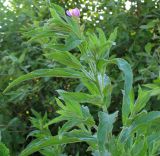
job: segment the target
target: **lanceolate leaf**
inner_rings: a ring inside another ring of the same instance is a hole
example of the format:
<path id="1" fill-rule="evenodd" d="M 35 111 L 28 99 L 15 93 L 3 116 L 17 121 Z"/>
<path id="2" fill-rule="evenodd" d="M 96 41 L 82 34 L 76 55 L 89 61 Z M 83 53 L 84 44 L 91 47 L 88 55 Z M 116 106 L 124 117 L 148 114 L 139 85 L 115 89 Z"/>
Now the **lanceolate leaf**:
<path id="1" fill-rule="evenodd" d="M 54 136 L 46 137 L 39 139 L 37 139 L 30 143 L 26 148 L 20 155 L 21 156 L 27 156 L 31 154 L 44 148 L 45 147 L 47 147 L 55 145 L 65 144 L 69 143 L 84 142 L 82 141 L 91 142 L 96 142 L 96 138 L 85 132 L 79 130 L 75 130 L 69 133 L 67 133 L 60 138 L 58 137 L 60 136 Z"/>
<path id="2" fill-rule="evenodd" d="M 59 62 L 60 63 L 72 68 L 79 69 L 81 68 L 81 64 L 77 59 L 75 56 L 68 52 L 58 51 L 50 53 L 49 53 L 45 55 L 46 57 L 50 59 L 54 59 L 54 60 Z"/>
<path id="3" fill-rule="evenodd" d="M 80 92 L 68 92 L 61 90 L 57 90 L 60 95 L 61 98 L 65 100 L 64 101 L 72 100 L 80 103 L 89 103 L 95 105 L 99 107 L 103 106 L 101 105 L 102 103 L 101 97 L 100 97 L 96 95 L 92 95 Z"/>
<path id="4" fill-rule="evenodd" d="M 61 7 L 57 5 L 52 3 L 50 9 L 49 7 L 51 15 L 53 18 L 57 18 L 60 19 L 60 17 L 65 17 L 65 10 Z"/>
<path id="5" fill-rule="evenodd" d="M 132 146 L 131 151 L 132 155 L 136 156 L 140 156 L 141 155 L 146 156 L 147 154 L 147 143 L 146 138 L 142 138 L 140 137 L 138 138 L 137 138 Z"/>
<path id="6" fill-rule="evenodd" d="M 118 58 L 114 60 L 116 60 L 116 63 L 121 71 L 122 71 L 125 77 L 124 76 L 125 81 L 124 86 L 124 95 L 122 109 L 122 113 L 123 123 L 125 123 L 127 119 L 130 112 L 130 93 L 132 89 L 133 77 L 132 70 L 130 66 L 127 61 L 126 61 L 122 59 Z"/>
<path id="7" fill-rule="evenodd" d="M 74 39 L 70 38 L 69 40 L 67 37 L 64 50 L 70 51 L 70 50 L 74 49 L 79 46 L 82 42 L 82 40 L 76 38 Z"/>
<path id="8" fill-rule="evenodd" d="M 104 54 L 102 54 L 106 56 L 104 57 L 107 57 L 108 59 L 111 47 L 115 44 L 115 41 L 117 37 L 117 29 L 119 28 L 116 27 L 113 32 L 113 33 L 110 34 L 109 38 L 106 43 L 106 47 L 105 45 L 107 52 Z"/>
<path id="9" fill-rule="evenodd" d="M 112 132 L 113 124 L 115 121 L 118 114 L 118 112 L 112 113 L 114 114 L 109 114 L 104 112 L 100 112 L 98 113 L 99 119 L 99 123 L 97 135 L 98 144 L 99 148 L 100 156 L 105 156 L 105 150 L 106 152 L 105 144 L 109 142 L 109 134 L 113 133 Z"/>
<path id="10" fill-rule="evenodd" d="M 75 126 L 78 127 L 83 124 L 91 127 L 95 124 L 94 120 L 92 116 L 89 111 L 88 107 L 86 106 L 82 106 L 76 101 L 75 101 L 71 99 L 65 101 L 65 104 L 64 104 L 58 99 L 56 100 L 58 105 L 61 109 L 60 109 L 56 111 L 59 115 L 59 116 L 55 118 L 50 120 L 47 124 L 44 125 L 44 129 L 45 128 L 52 124 L 63 121 L 67 121 L 62 127 L 60 131 L 68 130 Z"/>
<path id="11" fill-rule="evenodd" d="M 138 97 L 136 101 L 132 111 L 133 113 L 137 113 L 141 111 L 141 109 L 143 109 L 149 100 L 151 96 L 151 95 L 150 91 L 143 91 L 139 86 Z"/>
<path id="12" fill-rule="evenodd" d="M 149 124 L 152 124 L 155 120 L 160 119 L 160 111 L 151 111 L 153 112 L 145 113 L 136 118 L 129 127 L 124 128 L 120 135 L 120 139 L 122 143 L 123 142 L 127 141 L 127 140 L 131 135 L 132 134 L 137 130 L 141 130 L 138 128 L 141 128 L 143 125 L 143 129 L 145 127 L 147 128 Z"/>
<path id="13" fill-rule="evenodd" d="M 81 79 L 81 80 L 84 85 L 89 91 L 92 95 L 98 95 L 99 93 L 99 91 L 95 83 L 90 80 L 86 78 L 85 78 Z"/>
<path id="14" fill-rule="evenodd" d="M 104 85 L 104 89 L 103 90 L 104 98 L 103 99 L 104 107 L 108 108 L 110 106 L 111 100 L 112 87 L 111 82 L 108 76 L 105 75 L 104 82 L 105 80 Z"/>
<path id="15" fill-rule="evenodd" d="M 131 67 L 129 63 L 123 59 L 119 58 L 114 58 L 116 59 L 109 60 L 109 63 L 113 63 L 118 65 L 119 69 L 123 72 L 124 76 L 124 91 L 122 110 L 122 115 L 123 123 L 125 124 L 127 119 L 130 112 L 130 93 L 132 89 L 133 77 L 133 75 Z"/>
<path id="16" fill-rule="evenodd" d="M 32 72 L 25 75 L 23 75 L 19 77 L 9 84 L 9 85 L 4 91 L 4 93 L 16 85 L 17 85 L 22 82 L 28 80 L 35 78 L 44 77 L 60 77 L 75 78 L 81 78 L 82 76 L 81 72 L 76 71 L 72 69 L 62 68 L 55 68 L 53 69 L 44 69 L 36 70 Z"/>
<path id="17" fill-rule="evenodd" d="M 64 137 L 60 139 L 59 138 L 58 136 L 54 137 L 50 136 L 52 137 L 46 137 L 41 139 L 37 139 L 31 142 L 26 148 L 20 155 L 21 156 L 26 156 L 30 155 L 35 152 L 41 150 L 42 148 L 51 146 L 56 145 L 68 143 L 73 143 L 78 142 L 80 141 L 76 138 L 66 137 Z"/>

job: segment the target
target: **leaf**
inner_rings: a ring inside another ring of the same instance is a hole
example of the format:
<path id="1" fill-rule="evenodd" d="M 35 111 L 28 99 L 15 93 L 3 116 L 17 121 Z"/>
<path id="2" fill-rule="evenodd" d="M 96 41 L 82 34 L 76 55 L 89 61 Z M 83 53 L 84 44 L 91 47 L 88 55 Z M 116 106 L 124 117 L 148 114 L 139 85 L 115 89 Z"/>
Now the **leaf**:
<path id="1" fill-rule="evenodd" d="M 160 83 L 159 85 L 157 80 L 157 83 L 147 84 L 143 85 L 151 90 L 148 91 L 150 91 L 150 95 L 153 96 L 160 95 Z"/>
<path id="2" fill-rule="evenodd" d="M 59 155 L 59 153 L 57 153 L 59 151 L 57 151 L 52 147 L 49 147 L 45 148 L 39 152 L 44 156 L 57 156 L 57 154 Z"/>
<path id="3" fill-rule="evenodd" d="M 67 39 L 66 37 L 66 42 L 64 48 L 64 50 L 69 51 L 76 48 L 77 47 L 82 43 L 82 40 L 78 39 L 80 38 L 74 37 L 74 39 L 72 34 L 72 36 L 70 35 Z"/>
<path id="4" fill-rule="evenodd" d="M 58 134 L 60 138 L 64 135 L 63 134 L 72 128 L 77 125 L 77 121 L 67 121 L 67 122 L 63 124 L 63 126 L 59 129 Z"/>
<path id="5" fill-rule="evenodd" d="M 31 154 L 44 148 L 47 147 L 55 145 L 67 144 L 68 143 L 73 143 L 85 141 L 90 142 L 94 142 L 97 140 L 94 137 L 87 133 L 79 130 L 75 130 L 73 131 L 68 133 L 64 133 L 66 134 L 61 137 L 63 138 L 59 138 L 59 136 L 54 136 L 46 137 L 39 139 L 37 139 L 33 141 L 21 152 L 20 156 L 26 156 L 31 155 Z"/>
<path id="6" fill-rule="evenodd" d="M 99 91 L 95 83 L 92 81 L 86 78 L 82 78 L 81 80 L 84 85 L 89 91 L 92 95 L 99 95 Z"/>
<path id="7" fill-rule="evenodd" d="M 106 40 L 107 42 L 105 34 L 102 29 L 98 28 L 96 28 L 96 29 L 98 33 L 100 42 L 103 44 L 105 44 Z"/>
<path id="8" fill-rule="evenodd" d="M 42 148 L 51 146 L 56 145 L 68 143 L 72 143 L 79 142 L 79 139 L 75 138 L 67 137 L 62 136 L 64 137 L 61 139 L 59 139 L 59 136 L 55 136 L 57 137 L 45 137 L 41 139 L 37 139 L 33 141 L 29 144 L 25 150 L 24 149 L 20 155 L 21 156 L 26 156 L 30 155 L 35 152 L 41 150 Z"/>
<path id="9" fill-rule="evenodd" d="M 79 103 L 89 103 L 95 105 L 99 107 L 101 107 L 102 102 L 101 97 L 100 97 L 96 95 L 91 95 L 86 93 L 78 92 L 68 92 L 61 90 L 57 90 L 61 98 L 65 100 L 63 101 L 67 101 L 70 100 L 75 101 Z"/>
<path id="10" fill-rule="evenodd" d="M 141 109 L 143 109 L 149 100 L 151 96 L 150 93 L 150 91 L 141 91 L 143 90 L 139 87 L 138 93 L 138 97 L 134 105 L 133 109 L 133 113 L 137 113 L 141 111 Z"/>
<path id="11" fill-rule="evenodd" d="M 64 117 L 62 116 L 58 116 L 60 117 L 57 117 L 51 120 L 43 126 L 44 128 L 48 127 L 48 126 L 53 124 L 56 123 L 63 121 L 64 121 Z M 66 119 L 65 118 L 65 120 L 66 120 Z"/>
<path id="12" fill-rule="evenodd" d="M 136 118 L 131 124 L 129 127 L 124 128 L 120 134 L 119 139 L 120 139 L 122 143 L 126 142 L 127 140 L 131 135 L 132 134 L 137 130 L 141 130 L 138 128 L 144 127 L 142 128 L 146 128 L 150 126 L 148 125 L 151 124 L 158 119 L 160 119 L 160 111 L 151 111 L 153 112 L 145 113 L 144 113 Z M 158 124 L 157 126 L 159 126 Z"/>
<path id="13" fill-rule="evenodd" d="M 152 155 L 157 154 L 158 156 L 158 152 L 160 148 L 160 132 L 158 131 L 159 132 L 154 132 L 147 137 L 147 140 L 149 148 L 149 154 Z"/>
<path id="14" fill-rule="evenodd" d="M 111 33 L 108 40 L 107 41 L 104 33 L 103 30 L 98 28 L 97 30 L 98 34 L 97 36 L 95 33 L 93 33 L 87 32 L 87 47 L 88 47 L 87 49 L 83 49 L 83 47 L 81 47 L 81 51 L 89 51 L 87 50 L 91 51 L 92 55 L 96 58 L 100 59 L 101 58 L 109 57 L 109 53 L 112 46 L 113 45 L 115 45 L 115 40 L 117 36 L 117 28 L 115 28 L 113 33 Z"/>
<path id="15" fill-rule="evenodd" d="M 134 90 L 133 87 L 130 93 L 130 108 L 131 112 L 133 112 L 135 101 L 135 97 Z"/>
<path id="16" fill-rule="evenodd" d="M 53 3 L 51 3 L 51 7 L 49 8 L 51 13 L 51 16 L 54 18 L 60 19 L 60 17 L 65 17 L 66 15 L 65 14 L 65 10 L 60 6 Z"/>
<path id="17" fill-rule="evenodd" d="M 58 14 L 56 10 L 52 8 L 49 9 L 52 17 L 54 18 L 61 19 Z"/>
<path id="18" fill-rule="evenodd" d="M 44 129 L 45 128 L 52 124 L 63 121 L 67 121 L 62 127 L 59 132 L 60 133 L 68 130 L 72 128 L 73 127 L 77 126 L 78 127 L 83 124 L 87 126 L 92 127 L 95 123 L 93 118 L 89 111 L 88 107 L 86 106 L 81 106 L 78 102 L 71 99 L 67 100 L 65 100 L 65 104 L 64 104 L 58 99 L 56 99 L 57 103 L 61 109 L 56 112 L 61 116 L 59 116 L 51 120 L 46 124 L 44 125 Z"/>
<path id="19" fill-rule="evenodd" d="M 57 52 L 53 52 L 51 53 L 45 54 L 46 57 L 50 59 L 54 59 L 56 61 L 69 67 L 77 69 L 81 69 L 82 65 L 81 64 L 75 56 L 68 52 L 67 52 L 55 51 Z"/>
<path id="20" fill-rule="evenodd" d="M 98 145 L 100 154 L 100 156 L 105 156 L 105 150 L 106 152 L 105 144 L 108 143 L 109 143 L 109 136 L 112 132 L 113 127 L 113 123 L 114 123 L 118 114 L 118 112 L 112 113 L 114 114 L 109 114 L 105 112 L 99 112 L 98 114 L 99 120 L 99 122 L 97 134 Z"/>
<path id="21" fill-rule="evenodd" d="M 83 118 L 82 109 L 81 111 L 81 106 L 78 102 L 70 100 L 69 101 L 65 101 L 65 104 L 64 104 L 58 99 L 56 99 L 58 106 L 62 108 L 56 112 L 61 115 L 59 116 L 58 117 L 53 119 L 46 124 L 45 127 L 51 124 L 62 121 L 68 121 L 66 120 L 74 122 L 74 124 L 77 123 L 82 122 Z"/>
<path id="22" fill-rule="evenodd" d="M 110 50 L 113 45 L 115 45 L 115 41 L 117 37 L 117 32 L 118 28 L 116 27 L 112 33 L 110 34 L 109 38 L 106 43 L 106 46 L 107 52 L 104 54 L 101 55 L 105 55 L 106 58 L 110 57 L 109 56 Z"/>
<path id="23" fill-rule="evenodd" d="M 51 4 L 54 9 L 55 11 L 56 9 L 56 11 L 59 15 L 63 17 L 65 14 L 65 10 L 63 9 L 64 8 L 54 3 Z"/>
<path id="24" fill-rule="evenodd" d="M 99 59 L 97 62 L 97 67 L 100 72 L 100 73 L 104 74 L 106 71 L 106 67 L 107 63 L 105 59 Z"/>
<path id="25" fill-rule="evenodd" d="M 130 106 L 131 108 L 130 103 L 131 102 L 130 95 L 132 90 L 133 76 L 132 70 L 130 64 L 126 61 L 124 59 L 118 58 L 114 58 L 116 59 L 109 60 L 108 63 L 112 63 L 117 64 L 119 69 L 123 72 L 124 76 L 124 90 L 123 95 L 124 93 L 123 97 L 122 112 L 122 119 L 124 124 L 125 124 L 128 118 L 128 116 L 130 112 Z"/>
<path id="26" fill-rule="evenodd" d="M 148 42 L 145 46 L 145 50 L 149 55 L 153 47 L 153 44 L 149 42 L 149 44 Z"/>
<path id="27" fill-rule="evenodd" d="M 143 29 L 150 29 L 155 27 L 155 25 L 160 21 L 157 19 L 153 19 L 155 20 L 151 20 L 148 24 L 147 22 L 147 25 L 141 25 L 140 28 Z"/>
<path id="28" fill-rule="evenodd" d="M 82 113 L 83 115 L 84 120 L 85 118 L 84 125 L 85 123 L 88 127 L 92 128 L 91 127 L 95 125 L 94 119 L 90 112 L 88 107 L 86 106 L 81 106 Z"/>
<path id="29" fill-rule="evenodd" d="M 137 137 L 137 138 L 132 146 L 131 151 L 132 155 L 136 156 L 140 156 L 141 155 L 146 156 L 147 155 L 146 151 L 147 153 L 147 147 L 146 138 Z"/>
<path id="30" fill-rule="evenodd" d="M 60 77 L 75 78 L 81 78 L 82 76 L 81 72 L 76 71 L 72 69 L 62 68 L 55 68 L 53 69 L 42 69 L 36 70 L 32 72 L 25 75 L 23 75 L 16 79 L 8 85 L 8 87 L 4 90 L 4 94 L 6 92 L 13 87 L 24 81 L 29 80 L 34 78 L 45 77 Z"/>
<path id="31" fill-rule="evenodd" d="M 111 82 L 109 77 L 105 75 L 104 82 L 105 80 L 104 85 L 103 93 L 104 95 L 103 102 L 105 107 L 108 108 L 110 106 L 111 100 L 112 87 Z"/>
<path id="32" fill-rule="evenodd" d="M 5 146 L 6 145 L 1 142 L 0 143 L 0 156 L 9 156 L 10 154 L 9 153 L 9 149 Z"/>
<path id="33" fill-rule="evenodd" d="M 93 152 L 92 151 L 92 156 L 100 156 L 100 154 L 98 150 L 97 150 Z M 106 150 L 104 154 L 104 156 L 111 156 L 111 153 L 110 153 Z"/>

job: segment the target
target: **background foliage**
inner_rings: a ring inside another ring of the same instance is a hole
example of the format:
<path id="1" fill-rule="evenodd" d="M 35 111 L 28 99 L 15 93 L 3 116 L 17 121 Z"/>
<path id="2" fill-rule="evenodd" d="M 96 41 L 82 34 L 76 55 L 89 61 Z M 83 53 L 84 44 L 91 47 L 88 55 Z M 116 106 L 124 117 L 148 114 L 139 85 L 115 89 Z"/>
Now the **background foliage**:
<path id="1" fill-rule="evenodd" d="M 138 0 L 128 1 L 121 0 L 117 1 L 111 1 L 107 0 L 99 1 L 82 1 L 69 1 L 62 0 L 60 1 L 52 1 L 67 9 L 77 7 L 81 9 L 81 21 L 91 33 L 95 30 L 95 26 L 102 28 L 107 36 L 112 32 L 114 28 L 118 26 L 118 32 L 116 44 L 111 51 L 111 58 L 120 57 L 126 59 L 132 66 L 134 77 L 134 89 L 137 90 L 139 84 L 150 83 L 160 75 L 160 4 L 156 1 L 146 0 L 142 1 Z M 31 41 L 26 34 L 30 31 L 39 26 L 44 24 L 51 16 L 48 8 L 50 1 L 13 0 L 9 3 L 6 1 L 1 0 L 0 5 L 0 62 L 0 89 L 3 91 L 8 84 L 14 79 L 23 74 L 44 67 L 54 67 L 56 63 L 52 61 L 45 62 L 43 54 L 48 50 L 47 47 L 43 47 L 46 41 L 42 40 L 37 41 L 35 35 L 35 40 Z M 58 94 L 54 91 L 59 88 L 71 91 L 78 85 L 78 82 L 69 79 L 51 78 L 46 78 L 44 79 L 35 79 L 30 81 L 30 83 L 25 83 L 19 87 L 5 94 L 0 93 L 0 128 L 2 140 L 10 150 L 11 155 L 16 155 L 30 140 L 26 140 L 26 135 L 33 129 L 30 125 L 29 116 L 32 115 L 31 108 L 44 114 L 45 110 L 47 111 L 49 117 L 53 117 L 57 107 L 54 103 L 54 98 Z M 111 75 L 114 86 L 113 91 L 114 96 L 110 110 L 110 112 L 120 109 L 120 105 L 116 104 L 121 100 L 120 91 L 122 87 L 122 77 L 112 65 L 107 72 Z M 82 156 L 86 145 L 81 143 L 82 148 L 75 144 L 74 146 L 69 146 L 66 151 L 70 154 L 75 155 L 78 150 Z M 149 110 L 160 110 L 159 99 L 154 98 L 146 108 Z M 52 128 L 53 134 L 58 126 L 58 125 Z M 117 122 L 116 126 L 120 127 L 121 122 Z M 131 4 L 130 8 L 127 8 L 126 4 Z M 119 129 L 115 129 L 115 135 Z M 76 87 L 78 91 L 80 86 Z M 92 110 L 94 113 L 94 108 Z"/>

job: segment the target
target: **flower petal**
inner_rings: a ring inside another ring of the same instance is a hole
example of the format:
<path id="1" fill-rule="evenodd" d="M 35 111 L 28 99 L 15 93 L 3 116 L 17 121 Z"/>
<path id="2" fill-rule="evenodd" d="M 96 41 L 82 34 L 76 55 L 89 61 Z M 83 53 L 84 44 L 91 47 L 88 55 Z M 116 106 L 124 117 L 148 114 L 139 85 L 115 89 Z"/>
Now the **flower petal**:
<path id="1" fill-rule="evenodd" d="M 72 16 L 71 12 L 68 10 L 67 9 L 66 13 L 68 16 Z"/>
<path id="2" fill-rule="evenodd" d="M 80 10 L 77 8 L 76 8 L 72 10 L 72 16 L 76 16 L 79 17 L 80 15 Z"/>

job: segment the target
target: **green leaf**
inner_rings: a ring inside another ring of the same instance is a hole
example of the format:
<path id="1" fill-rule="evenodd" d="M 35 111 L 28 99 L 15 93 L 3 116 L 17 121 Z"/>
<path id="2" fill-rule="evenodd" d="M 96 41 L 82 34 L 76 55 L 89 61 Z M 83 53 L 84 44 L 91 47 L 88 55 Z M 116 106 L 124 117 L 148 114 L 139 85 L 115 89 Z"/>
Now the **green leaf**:
<path id="1" fill-rule="evenodd" d="M 103 112 L 99 112 L 98 114 L 99 118 L 99 122 L 97 134 L 98 145 L 100 154 L 100 156 L 105 156 L 105 150 L 106 152 L 105 144 L 108 143 L 109 143 L 109 135 L 112 134 L 113 124 L 115 122 L 117 115 L 118 117 L 118 112 L 112 113 L 114 114 L 110 114 Z"/>
<path id="2" fill-rule="evenodd" d="M 67 101 L 70 100 L 75 101 L 79 103 L 89 103 L 95 105 L 99 107 L 101 107 L 102 103 L 101 97 L 100 97 L 96 95 L 91 95 L 86 93 L 78 92 L 68 92 L 61 90 L 57 90 L 61 98 L 65 100 L 63 101 Z"/>
<path id="3" fill-rule="evenodd" d="M 55 9 L 51 8 L 50 7 L 50 12 L 52 17 L 55 18 L 60 19 L 59 15 L 58 14 Z"/>
<path id="4" fill-rule="evenodd" d="M 81 106 L 81 110 L 82 110 L 83 117 L 85 120 L 83 123 L 87 125 L 87 126 L 91 128 L 91 127 L 95 125 L 94 119 L 90 112 L 88 107 L 86 106 Z"/>
<path id="5" fill-rule="evenodd" d="M 119 69 L 123 72 L 124 76 L 124 88 L 123 97 L 122 112 L 122 119 L 124 124 L 125 124 L 128 118 L 128 116 L 130 113 L 130 106 L 131 108 L 130 101 L 131 103 L 130 95 L 132 90 L 133 76 L 132 70 L 130 64 L 126 61 L 123 59 L 119 58 L 115 58 L 115 59 L 110 60 L 106 63 L 112 63 L 117 64 Z"/>
<path id="6" fill-rule="evenodd" d="M 83 115 L 82 113 L 81 106 L 77 101 L 73 101 L 72 99 L 65 101 L 65 104 L 64 104 L 58 99 L 56 99 L 57 103 L 61 109 L 56 112 L 61 115 L 56 118 L 52 120 L 48 123 L 50 123 L 54 121 L 56 121 L 56 119 L 60 119 L 61 121 L 72 120 L 74 123 L 74 121 L 81 122 L 82 119 L 83 121 Z"/>
<path id="7" fill-rule="evenodd" d="M 67 37 L 69 38 L 66 38 L 66 41 L 64 46 L 64 50 L 69 51 L 78 47 L 82 42 L 82 40 L 78 38 L 78 37 L 73 34 L 72 34 Z M 73 29 L 72 31 L 74 31 Z"/>
<path id="8" fill-rule="evenodd" d="M 9 85 L 4 91 L 4 93 L 6 92 L 13 87 L 24 81 L 29 80 L 34 78 L 45 77 L 60 77 L 75 78 L 81 78 L 82 76 L 81 72 L 76 71 L 72 69 L 62 68 L 55 68 L 53 69 L 42 69 L 36 70 L 32 72 L 25 75 L 23 75 L 16 79 L 12 82 Z"/>
<path id="9" fill-rule="evenodd" d="M 96 29 L 98 33 L 100 42 L 103 44 L 105 44 L 106 40 L 107 42 L 105 34 L 102 29 L 98 28 L 96 28 Z"/>
<path id="10" fill-rule="evenodd" d="M 64 121 L 64 117 L 62 116 L 58 116 L 60 117 L 57 117 L 51 120 L 43 126 L 44 128 L 48 127 L 48 126 L 59 122 Z M 67 120 L 66 118 L 65 120 Z"/>
<path id="11" fill-rule="evenodd" d="M 41 138 L 42 139 L 37 139 L 31 142 L 26 148 L 26 149 L 21 152 L 20 156 L 27 156 L 44 148 L 47 147 L 55 145 L 67 144 L 68 143 L 73 143 L 85 141 L 90 142 L 96 142 L 96 138 L 95 138 L 89 134 L 85 132 L 78 130 L 74 130 L 74 131 L 67 133 L 65 133 L 60 139 L 59 136 L 53 136 Z"/>
<path id="12" fill-rule="evenodd" d="M 93 152 L 92 155 L 93 156 L 101 156 L 98 150 L 97 150 Z M 104 156 L 111 156 L 111 152 L 110 154 L 107 150 L 104 152 Z"/>
<path id="13" fill-rule="evenodd" d="M 60 155 L 59 152 L 52 147 L 49 147 L 45 148 L 39 152 L 44 156 L 57 156 L 58 155 L 59 156 Z"/>
<path id="14" fill-rule="evenodd" d="M 150 93 L 150 91 L 141 91 L 143 90 L 139 87 L 138 93 L 138 97 L 135 103 L 133 108 L 132 113 L 137 113 L 141 111 L 141 109 L 143 109 L 149 100 L 151 96 Z"/>
<path id="15" fill-rule="evenodd" d="M 136 156 L 140 156 L 141 155 L 146 156 L 147 154 L 147 147 L 146 138 L 138 137 L 135 141 L 133 145 L 132 146 L 131 151 L 132 155 Z"/>
<path id="16" fill-rule="evenodd" d="M 54 59 L 56 61 L 69 67 L 77 69 L 81 69 L 82 65 L 81 64 L 75 56 L 68 52 L 56 51 L 57 52 L 53 52 L 51 53 L 45 54 L 46 57 L 50 59 Z"/>
<path id="17" fill-rule="evenodd" d="M 120 134 L 119 139 L 120 139 L 122 143 L 126 141 L 127 141 L 127 140 L 131 135 L 132 134 L 137 130 L 140 130 L 141 127 L 145 128 L 149 127 L 149 124 L 151 124 L 158 119 L 160 119 L 160 111 L 154 111 L 147 113 L 143 113 L 143 114 L 138 116 L 131 124 L 129 127 L 124 128 Z M 157 126 L 159 126 L 158 124 Z"/>
<path id="18" fill-rule="evenodd" d="M 150 89 L 149 92 L 150 90 L 150 95 L 153 96 L 160 95 L 160 84 L 156 83 L 151 83 L 153 84 L 145 84 L 144 86 Z"/>
<path id="19" fill-rule="evenodd" d="M 153 19 L 155 20 L 151 20 L 148 24 L 147 22 L 147 25 L 141 25 L 140 28 L 143 29 L 149 29 L 154 28 L 157 23 L 159 23 L 159 20 L 157 19 Z"/>
<path id="20" fill-rule="evenodd" d="M 53 6 L 54 10 L 56 10 L 56 11 L 59 15 L 63 17 L 65 14 L 65 10 L 63 9 L 64 8 L 54 3 L 50 4 Z"/>
<path id="21" fill-rule="evenodd" d="M 133 77 L 132 69 L 131 68 L 130 64 L 128 64 L 128 62 L 122 59 L 118 58 L 115 60 L 118 62 L 116 62 L 120 70 L 123 72 L 124 76 L 124 81 L 125 79 L 124 86 L 124 95 L 122 109 L 122 113 L 123 123 L 124 121 L 124 124 L 127 119 L 130 112 L 130 93 L 132 89 Z"/>
<path id="22" fill-rule="evenodd" d="M 147 137 L 147 140 L 149 148 L 149 155 L 153 155 L 157 154 L 158 156 L 158 152 L 160 148 L 160 132 L 158 131 L 159 132 L 154 132 Z"/>
<path id="23" fill-rule="evenodd" d="M 68 143 L 72 143 L 79 142 L 79 139 L 75 138 L 67 137 L 63 136 L 63 138 L 59 139 L 59 136 L 55 136 L 57 137 L 46 137 L 42 139 L 37 139 L 33 141 L 29 144 L 25 150 L 24 149 L 20 155 L 21 156 L 26 156 L 31 155 L 31 154 L 44 148 L 44 147 L 48 147 L 50 146 L 63 144 Z"/>
<path id="24" fill-rule="evenodd" d="M 104 54 L 107 59 L 109 56 L 110 50 L 113 45 L 115 45 L 115 41 L 117 37 L 117 32 L 118 28 L 116 27 L 112 33 L 110 34 L 109 38 L 106 43 L 106 46 L 107 52 Z M 102 53 L 102 55 L 103 55 L 103 54 Z"/>
<path id="25" fill-rule="evenodd" d="M 56 112 L 61 116 L 59 116 L 51 120 L 46 124 L 44 125 L 44 129 L 45 128 L 52 124 L 63 121 L 67 121 L 62 127 L 60 131 L 59 132 L 66 130 L 66 131 L 75 126 L 79 127 L 79 126 L 83 124 L 91 127 L 92 126 L 95 124 L 94 120 L 92 116 L 89 111 L 88 107 L 86 106 L 81 106 L 78 102 L 71 99 L 67 100 L 65 100 L 65 104 L 64 104 L 58 99 L 56 99 L 58 105 L 61 109 Z"/>
<path id="26" fill-rule="evenodd" d="M 71 120 L 73 121 L 68 121 L 65 123 L 63 125 L 59 130 L 58 133 L 59 137 L 62 137 L 63 134 L 69 130 L 77 125 L 77 121 L 75 121 Z"/>
<path id="27" fill-rule="evenodd" d="M 105 80 L 104 85 L 104 89 L 103 90 L 104 98 L 103 99 L 104 107 L 108 108 L 110 106 L 111 100 L 112 87 L 111 82 L 109 77 L 105 75 L 104 82 Z"/>
<path id="28" fill-rule="evenodd" d="M 89 91 L 91 94 L 95 95 L 99 95 L 99 91 L 95 83 L 89 79 L 85 78 L 82 78 L 81 80 L 84 85 Z"/>
<path id="29" fill-rule="evenodd" d="M 0 156 L 9 156 L 10 154 L 9 153 L 9 149 L 5 146 L 6 145 L 1 142 L 0 143 Z"/>
<path id="30" fill-rule="evenodd" d="M 145 46 L 145 50 L 149 55 L 153 47 L 153 44 L 151 43 L 147 43 Z"/>
<path id="31" fill-rule="evenodd" d="M 51 15 L 53 18 L 61 19 L 61 17 L 65 17 L 66 16 L 65 11 L 62 7 L 53 3 L 52 2 L 50 9 L 49 7 Z"/>

